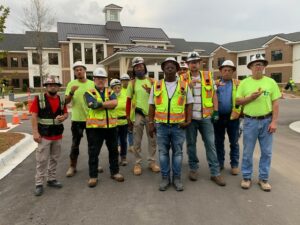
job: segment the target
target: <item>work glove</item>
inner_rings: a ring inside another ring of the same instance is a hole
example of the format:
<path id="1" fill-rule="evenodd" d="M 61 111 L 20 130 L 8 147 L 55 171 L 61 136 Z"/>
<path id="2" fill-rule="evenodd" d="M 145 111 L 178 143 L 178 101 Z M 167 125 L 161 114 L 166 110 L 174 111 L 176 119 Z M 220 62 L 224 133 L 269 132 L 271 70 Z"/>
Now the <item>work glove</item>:
<path id="1" fill-rule="evenodd" d="M 219 119 L 219 115 L 218 111 L 213 111 L 213 113 L 211 117 L 211 119 L 212 123 L 216 123 Z"/>

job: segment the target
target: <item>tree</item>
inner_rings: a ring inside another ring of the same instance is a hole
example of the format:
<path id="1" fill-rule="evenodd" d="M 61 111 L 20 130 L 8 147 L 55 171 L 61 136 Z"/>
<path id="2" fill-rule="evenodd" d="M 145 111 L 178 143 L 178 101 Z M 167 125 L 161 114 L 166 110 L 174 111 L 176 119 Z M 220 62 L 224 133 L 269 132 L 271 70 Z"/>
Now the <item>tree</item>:
<path id="1" fill-rule="evenodd" d="M 41 90 L 42 88 L 42 82 L 45 75 L 45 63 L 43 60 L 43 48 L 45 40 L 45 33 L 42 32 L 51 30 L 55 22 L 55 19 L 49 7 L 46 5 L 44 0 L 30 0 L 30 3 L 28 7 L 24 7 L 23 12 L 24 10 L 24 17 L 22 22 L 25 27 L 31 31 L 33 31 L 33 36 L 32 43 L 36 50 L 38 56 L 39 74 L 41 82 Z"/>

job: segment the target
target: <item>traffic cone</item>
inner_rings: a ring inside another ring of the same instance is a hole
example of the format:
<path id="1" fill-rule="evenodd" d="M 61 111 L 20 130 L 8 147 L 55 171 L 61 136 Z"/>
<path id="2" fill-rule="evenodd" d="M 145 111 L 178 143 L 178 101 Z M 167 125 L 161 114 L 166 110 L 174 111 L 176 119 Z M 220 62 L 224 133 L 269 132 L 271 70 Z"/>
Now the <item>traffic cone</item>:
<path id="1" fill-rule="evenodd" d="M 26 111 L 25 105 L 23 105 L 23 111 L 21 116 L 21 120 L 29 120 L 28 115 Z"/>
<path id="2" fill-rule="evenodd" d="M 12 124 L 15 125 L 20 124 L 20 119 L 18 114 L 17 109 L 16 107 L 13 107 L 14 113 L 13 111 Z"/>
<path id="3" fill-rule="evenodd" d="M 3 103 L 1 103 L 0 106 L 0 130 L 8 129 L 6 118 L 4 114 L 4 110 Z"/>

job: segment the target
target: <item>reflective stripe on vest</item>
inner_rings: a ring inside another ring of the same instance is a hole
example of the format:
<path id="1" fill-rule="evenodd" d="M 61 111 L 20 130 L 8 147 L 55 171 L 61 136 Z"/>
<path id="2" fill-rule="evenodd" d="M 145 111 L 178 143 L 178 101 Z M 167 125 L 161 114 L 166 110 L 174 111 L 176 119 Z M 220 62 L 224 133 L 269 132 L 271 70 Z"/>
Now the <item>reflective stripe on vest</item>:
<path id="1" fill-rule="evenodd" d="M 46 119 L 38 118 L 38 123 L 44 125 L 59 125 L 63 123 L 61 122 L 56 119 Z"/>
<path id="2" fill-rule="evenodd" d="M 87 115 L 86 126 L 88 128 L 112 128 L 117 126 L 117 118 L 115 109 L 93 109 L 89 108 Z M 98 101 L 96 102 L 103 102 L 100 94 L 97 90 L 93 89 L 86 92 L 88 93 Z M 111 94 L 111 93 L 110 89 L 106 88 L 105 89 L 105 98 L 104 96 L 105 101 L 108 101 Z"/>
<path id="3" fill-rule="evenodd" d="M 178 81 L 177 84 L 176 89 L 173 95 L 169 100 L 169 98 L 166 86 L 164 80 L 160 80 L 154 83 L 154 92 L 155 116 L 154 120 L 159 123 L 181 123 L 185 121 L 185 108 L 188 84 L 183 81 Z"/>

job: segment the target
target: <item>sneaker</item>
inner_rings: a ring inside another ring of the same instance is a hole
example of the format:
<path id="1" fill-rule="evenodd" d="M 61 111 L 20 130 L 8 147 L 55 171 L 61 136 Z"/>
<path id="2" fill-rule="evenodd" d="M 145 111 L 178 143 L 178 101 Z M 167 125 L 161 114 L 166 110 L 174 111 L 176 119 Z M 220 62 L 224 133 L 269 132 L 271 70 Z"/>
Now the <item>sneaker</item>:
<path id="1" fill-rule="evenodd" d="M 50 180 L 52 181 L 47 181 L 47 186 L 57 188 L 62 188 L 63 186 L 59 181 L 55 180 Z"/>
<path id="2" fill-rule="evenodd" d="M 73 177 L 77 171 L 76 172 L 76 168 L 72 167 L 69 167 L 66 173 L 66 177 Z"/>
<path id="3" fill-rule="evenodd" d="M 90 178 L 88 181 L 88 186 L 91 188 L 96 187 L 98 182 L 98 179 L 96 178 Z"/>
<path id="4" fill-rule="evenodd" d="M 117 173 L 113 175 L 111 175 L 111 178 L 119 182 L 123 182 L 124 180 L 124 176 L 122 174 L 118 173 Z"/>
<path id="5" fill-rule="evenodd" d="M 210 179 L 218 185 L 221 186 L 226 186 L 226 183 L 224 179 L 221 175 L 217 176 L 212 176 Z"/>
<path id="6" fill-rule="evenodd" d="M 121 166 L 127 166 L 128 162 L 127 163 L 126 157 L 122 157 L 120 163 Z"/>
<path id="7" fill-rule="evenodd" d="M 104 171 L 103 167 L 99 166 L 97 170 L 98 170 L 98 173 L 103 173 Z"/>
<path id="8" fill-rule="evenodd" d="M 140 164 L 135 164 L 134 169 L 133 167 L 133 171 L 134 175 L 138 176 L 142 174 L 142 168 Z"/>
<path id="9" fill-rule="evenodd" d="M 190 171 L 188 176 L 191 181 L 197 181 L 198 179 L 198 172 L 196 171 L 190 170 L 192 171 Z"/>
<path id="10" fill-rule="evenodd" d="M 184 187 L 182 181 L 180 177 L 173 177 L 173 184 L 177 192 L 178 191 L 183 191 L 184 189 Z"/>
<path id="11" fill-rule="evenodd" d="M 43 185 L 36 185 L 35 192 L 34 191 L 35 196 L 41 196 L 43 193 Z"/>
<path id="12" fill-rule="evenodd" d="M 235 176 L 239 174 L 239 172 L 240 172 L 238 167 L 232 167 L 231 170 L 231 174 Z"/>
<path id="13" fill-rule="evenodd" d="M 170 178 L 168 177 L 162 177 L 162 179 L 159 185 L 159 190 L 162 191 L 166 191 L 168 188 L 170 184 Z"/>
<path id="14" fill-rule="evenodd" d="M 160 172 L 160 167 L 153 161 L 149 163 L 149 168 L 152 172 L 156 173 Z"/>
<path id="15" fill-rule="evenodd" d="M 271 186 L 268 182 L 267 180 L 259 180 L 258 183 L 261 189 L 266 192 L 270 192 L 271 190 Z"/>
<path id="16" fill-rule="evenodd" d="M 248 179 L 244 178 L 241 182 L 241 188 L 244 189 L 249 189 L 251 186 L 251 179 Z"/>

